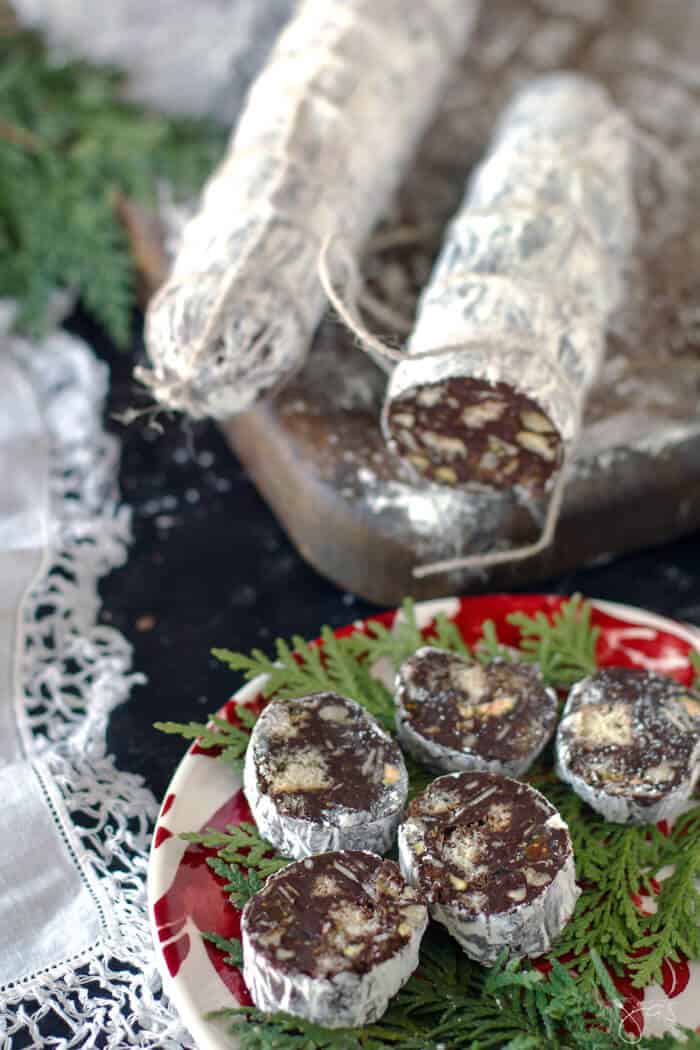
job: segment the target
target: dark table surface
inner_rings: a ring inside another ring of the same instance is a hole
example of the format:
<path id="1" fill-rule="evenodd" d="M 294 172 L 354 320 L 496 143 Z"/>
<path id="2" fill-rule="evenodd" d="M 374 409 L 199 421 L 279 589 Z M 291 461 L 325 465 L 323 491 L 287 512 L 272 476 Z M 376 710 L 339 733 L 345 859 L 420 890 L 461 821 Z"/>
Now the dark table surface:
<path id="1" fill-rule="evenodd" d="M 151 727 L 156 719 L 201 720 L 226 700 L 240 680 L 209 655 L 212 645 L 244 650 L 269 647 L 276 637 L 298 633 L 311 639 L 325 622 L 335 627 L 377 609 L 323 579 L 301 559 L 213 425 L 160 418 L 161 432 L 143 419 L 125 427 L 112 416 L 144 401 L 131 379 L 134 356 L 116 353 L 83 317 L 70 326 L 89 340 L 113 371 L 108 425 L 122 440 L 121 485 L 123 498 L 132 508 L 133 543 L 127 563 L 102 582 L 103 621 L 117 627 L 134 645 L 134 668 L 148 677 L 111 716 L 108 744 L 122 768 L 141 774 L 159 799 L 185 747 L 180 739 L 161 735 Z M 610 562 L 585 567 L 532 588 L 562 594 L 580 591 L 587 595 L 641 606 L 659 613 L 700 624 L 700 533 L 675 543 Z"/>

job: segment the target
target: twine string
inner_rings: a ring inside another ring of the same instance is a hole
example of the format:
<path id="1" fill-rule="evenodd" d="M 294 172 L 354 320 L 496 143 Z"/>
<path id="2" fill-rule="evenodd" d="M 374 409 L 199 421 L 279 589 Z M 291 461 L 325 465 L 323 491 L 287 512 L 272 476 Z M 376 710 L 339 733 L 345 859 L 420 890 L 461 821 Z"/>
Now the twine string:
<path id="1" fill-rule="evenodd" d="M 319 258 L 319 278 L 325 294 L 341 320 L 356 339 L 361 349 L 393 362 L 406 361 L 432 357 L 436 358 L 455 352 L 459 346 L 443 346 L 410 354 L 393 348 L 380 339 L 363 324 L 357 309 L 361 280 L 358 268 L 344 242 L 331 235 L 324 238 Z M 566 485 L 574 453 L 575 439 L 580 430 L 580 406 L 574 419 L 573 438 L 566 446 L 561 464 L 550 493 L 539 537 L 534 541 L 504 550 L 464 556 L 414 566 L 412 572 L 415 579 L 443 573 L 466 570 L 482 570 L 495 565 L 524 560 L 544 551 L 553 541 L 560 515 Z M 332 243 L 339 247 L 347 283 L 344 295 L 339 292 L 332 277 L 329 256 Z M 572 404 L 579 405 L 581 400 L 576 394 L 571 383 L 556 362 L 551 362 L 557 377 L 571 395 Z"/>
<path id="2" fill-rule="evenodd" d="M 361 279 L 358 268 L 346 245 L 332 234 L 324 237 L 319 257 L 319 279 L 328 300 L 341 320 L 352 333 L 361 349 L 385 361 L 398 362 L 443 356 L 453 352 L 459 347 L 443 346 L 415 352 L 404 352 L 388 345 L 367 328 L 359 315 L 357 305 L 360 300 Z M 468 570 L 482 570 L 491 566 L 525 560 L 543 552 L 553 541 L 561 512 L 565 490 L 574 456 L 576 440 L 580 432 L 583 399 L 556 360 L 549 360 L 558 380 L 570 396 L 570 402 L 575 408 L 571 441 L 566 444 L 561 465 L 551 489 L 539 536 L 536 540 L 509 549 L 458 557 L 413 567 L 413 577 L 421 578 L 440 573 Z M 605 174 L 605 169 L 597 158 L 590 155 L 590 141 L 602 133 L 618 130 L 654 156 L 656 152 L 653 140 L 637 130 L 622 111 L 617 110 L 601 122 L 583 140 L 563 151 L 574 158 L 574 170 L 580 174 Z M 583 202 L 571 197 L 571 215 L 580 227 L 590 238 L 605 264 L 607 252 L 603 240 L 604 234 L 596 228 L 585 213 Z M 463 217 L 466 223 L 472 215 L 479 214 L 487 216 L 508 210 L 535 210 L 534 202 L 519 198 L 490 208 L 467 210 Z M 344 266 L 346 283 L 345 295 L 338 292 L 331 274 L 330 252 L 333 242 Z M 485 282 L 493 281 L 498 275 L 472 274 L 466 271 L 439 281 L 441 291 L 474 275 Z M 566 330 L 563 324 L 552 337 L 559 337 Z M 561 150 L 551 149 L 561 161 Z M 604 311 L 600 312 L 599 322 L 604 321 Z"/>

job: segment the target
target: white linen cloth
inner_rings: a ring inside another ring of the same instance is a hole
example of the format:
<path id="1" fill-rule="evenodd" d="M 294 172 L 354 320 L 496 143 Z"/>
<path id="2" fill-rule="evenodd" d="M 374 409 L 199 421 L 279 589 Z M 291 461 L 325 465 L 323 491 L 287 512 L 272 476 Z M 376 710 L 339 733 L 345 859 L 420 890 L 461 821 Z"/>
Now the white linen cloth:
<path id="1" fill-rule="evenodd" d="M 0 303 L 0 1047 L 134 1047 L 167 1050 L 192 1043 L 161 994 L 146 913 L 145 874 L 156 801 L 137 776 L 119 771 L 106 752 L 105 733 L 110 710 L 127 697 L 133 681 L 130 645 L 114 628 L 99 624 L 98 578 L 124 561 L 129 535 L 129 511 L 119 504 L 116 487 L 117 441 L 104 433 L 100 422 L 107 379 L 106 369 L 79 340 L 57 330 L 39 345 L 8 335 L 11 307 Z"/>

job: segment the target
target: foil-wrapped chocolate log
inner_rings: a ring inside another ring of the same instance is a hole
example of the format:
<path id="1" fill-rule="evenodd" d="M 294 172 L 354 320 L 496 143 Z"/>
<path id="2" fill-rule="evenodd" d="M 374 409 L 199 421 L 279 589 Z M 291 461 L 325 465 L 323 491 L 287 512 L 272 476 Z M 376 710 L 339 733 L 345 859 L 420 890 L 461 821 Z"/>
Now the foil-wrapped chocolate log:
<path id="1" fill-rule="evenodd" d="M 432 114 L 454 59 L 464 50 L 479 0 L 426 0 L 409 4 L 401 0 L 304 0 L 254 84 L 226 157 L 206 186 L 198 213 L 188 224 L 170 278 L 150 306 L 145 334 L 153 372 L 140 375 L 163 404 L 196 416 L 226 417 L 244 411 L 276 388 L 301 365 L 326 302 L 317 273 L 321 248 L 329 236 L 341 239 L 351 255 L 357 253 L 391 197 Z"/>
<path id="2" fill-rule="evenodd" d="M 623 295 L 625 277 L 638 229 L 634 189 L 634 137 L 626 120 L 599 85 L 581 75 L 560 73 L 540 78 L 523 90 L 505 111 L 487 157 L 475 173 L 463 203 L 451 226 L 430 280 L 422 296 L 407 355 L 392 374 L 383 411 L 383 431 L 392 448 L 426 478 L 449 485 L 476 483 L 499 489 L 520 486 L 532 493 L 544 491 L 562 463 L 565 450 L 576 438 L 584 400 L 602 359 L 607 320 Z"/>

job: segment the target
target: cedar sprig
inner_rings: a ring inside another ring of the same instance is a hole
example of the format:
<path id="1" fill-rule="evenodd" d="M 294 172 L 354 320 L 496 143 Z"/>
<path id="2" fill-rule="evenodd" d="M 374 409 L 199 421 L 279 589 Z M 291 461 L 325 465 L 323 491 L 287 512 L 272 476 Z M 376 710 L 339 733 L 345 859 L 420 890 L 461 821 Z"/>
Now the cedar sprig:
<path id="1" fill-rule="evenodd" d="M 225 953 L 223 961 L 227 965 L 238 968 L 242 968 L 243 960 L 242 945 L 240 940 L 233 938 L 229 939 L 221 937 L 215 933 L 206 932 L 202 933 L 202 938 L 213 944 L 221 951 Z"/>
<path id="2" fill-rule="evenodd" d="M 274 854 L 274 847 L 261 836 L 253 823 L 243 822 L 238 825 L 228 825 L 225 830 L 208 828 L 203 832 L 183 833 L 179 836 L 185 841 L 205 847 L 216 849 L 218 859 L 230 865 L 236 865 L 257 873 L 262 880 L 289 864 L 289 859 Z"/>
<path id="3" fill-rule="evenodd" d="M 419 628 L 416 617 L 414 600 L 407 598 L 403 602 L 391 629 L 378 621 L 370 620 L 364 632 L 356 632 L 348 638 L 356 659 L 373 668 L 383 661 L 387 663 L 391 672 L 396 672 L 403 661 L 425 644 L 454 652 L 467 659 L 471 659 L 472 655 L 456 624 L 440 612 L 425 631 Z"/>
<path id="4" fill-rule="evenodd" d="M 257 714 L 249 708 L 242 704 L 236 708 L 236 716 L 240 724 L 235 725 L 218 715 L 211 715 L 207 724 L 195 722 L 183 723 L 168 721 L 154 723 L 154 728 L 167 734 L 177 735 L 189 740 L 196 740 L 203 750 L 220 749 L 220 759 L 238 769 L 242 769 L 245 754 L 250 738 L 250 733 L 257 719 Z"/>
<path id="5" fill-rule="evenodd" d="M 255 868 L 243 869 L 239 863 L 230 863 L 225 861 L 218 855 L 207 859 L 207 863 L 217 875 L 226 880 L 224 890 L 229 896 L 229 900 L 238 908 L 242 908 L 252 896 L 262 888 L 263 880 Z"/>
<path id="6" fill-rule="evenodd" d="M 700 651 L 696 650 L 691 650 L 688 655 L 690 663 L 694 671 L 694 679 L 692 684 L 694 689 L 700 690 Z"/>
<path id="7" fill-rule="evenodd" d="M 681 955 L 691 959 L 700 959 L 700 806 L 696 806 L 676 821 L 668 837 L 662 840 L 656 870 L 668 864 L 673 866 L 672 873 L 660 881 L 660 893 L 655 897 L 656 911 L 646 922 L 646 931 L 635 946 L 644 954 L 638 954 L 628 962 L 633 974 L 633 985 L 643 987 L 661 979 L 664 960 L 677 961 Z"/>
<path id="8" fill-rule="evenodd" d="M 154 208 L 159 184 L 166 181 L 181 198 L 197 191 L 226 144 L 224 131 L 207 122 L 168 118 L 122 100 L 122 78 L 116 71 L 49 55 L 37 37 L 12 26 L 0 36 L 0 294 L 18 300 L 18 325 L 33 335 L 43 334 L 52 293 L 61 288 L 79 293 L 87 309 L 120 346 L 128 344 L 131 312 L 135 304 L 135 270 L 126 235 L 118 214 L 118 202 L 126 200 Z"/>
<path id="9" fill-rule="evenodd" d="M 500 643 L 495 625 L 492 620 L 488 619 L 482 623 L 482 635 L 475 647 L 475 654 L 480 663 L 488 663 L 495 660 L 511 661 L 520 657 L 517 651 Z"/>
<path id="10" fill-rule="evenodd" d="M 590 986 L 599 984 L 599 975 L 588 949 L 595 949 L 618 974 L 633 964 L 649 923 L 634 903 L 633 895 L 652 895 L 651 878 L 665 862 L 667 846 L 665 837 L 654 825 L 640 827 L 611 824 L 595 813 L 562 782 L 552 779 L 536 785 L 558 809 L 569 826 L 575 856 L 577 879 L 582 888 L 573 916 L 558 939 L 549 959 L 572 955 L 567 965 L 575 970 L 578 980 Z"/>
<path id="11" fill-rule="evenodd" d="M 520 659 L 537 663 L 547 684 L 564 687 L 571 685 L 597 669 L 596 645 L 601 630 L 591 624 L 591 605 L 583 600 L 580 594 L 575 594 L 552 615 L 551 620 L 541 610 L 532 617 L 517 612 L 508 616 L 508 622 L 520 629 Z"/>
<path id="12" fill-rule="evenodd" d="M 301 697 L 312 693 L 329 691 L 336 692 L 355 700 L 371 712 L 385 728 L 393 728 L 394 713 L 391 695 L 382 681 L 372 675 L 370 665 L 359 658 L 359 647 L 355 642 L 355 635 L 337 639 L 329 627 L 324 627 L 321 634 L 321 645 L 307 642 L 299 636 L 293 636 L 290 642 L 276 640 L 274 656 L 269 656 L 258 649 L 253 650 L 250 656 L 222 648 L 213 649 L 212 654 L 234 671 L 242 672 L 247 682 L 265 675 L 260 691 L 266 698 L 287 699 Z"/>
<path id="13" fill-rule="evenodd" d="M 519 648 L 507 646 L 500 641 L 494 622 L 486 619 L 482 626 L 482 636 L 475 648 L 475 656 L 484 663 L 493 660 L 517 660 L 537 664 L 546 684 L 566 688 L 597 669 L 596 646 L 600 631 L 591 622 L 592 606 L 576 593 L 549 617 L 541 610 L 531 617 L 520 611 L 509 615 L 506 620 L 521 631 Z"/>
<path id="14" fill-rule="evenodd" d="M 389 627 L 377 620 L 370 620 L 367 624 L 364 632 L 357 632 L 349 637 L 356 659 L 364 661 L 371 665 L 387 659 L 392 671 L 396 671 L 402 662 L 424 644 L 423 634 L 417 624 L 414 599 L 405 598 L 395 618 L 393 625 Z"/>

